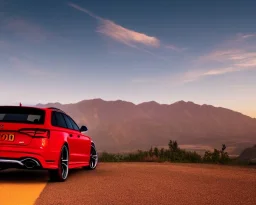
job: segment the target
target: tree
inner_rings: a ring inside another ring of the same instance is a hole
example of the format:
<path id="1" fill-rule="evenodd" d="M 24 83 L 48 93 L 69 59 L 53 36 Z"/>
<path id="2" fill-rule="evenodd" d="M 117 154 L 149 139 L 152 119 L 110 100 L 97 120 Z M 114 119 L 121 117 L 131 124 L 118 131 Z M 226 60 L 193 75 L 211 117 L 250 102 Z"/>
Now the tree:
<path id="1" fill-rule="evenodd" d="M 224 144 L 222 144 L 222 152 L 224 152 L 226 148 L 226 145 Z"/>
<path id="2" fill-rule="evenodd" d="M 178 150 L 178 145 L 177 141 L 174 141 L 173 144 L 173 150 L 176 151 Z"/>
<path id="3" fill-rule="evenodd" d="M 171 139 L 168 144 L 169 148 L 169 150 L 171 150 L 172 152 L 173 147 L 173 143 Z"/>
<path id="4" fill-rule="evenodd" d="M 169 146 L 169 150 L 171 151 L 175 151 L 174 152 L 178 150 L 178 145 L 177 141 L 174 141 L 170 140 L 168 146 Z"/>
<path id="5" fill-rule="evenodd" d="M 211 162 L 212 160 L 212 153 L 210 151 L 206 151 L 204 155 L 203 160 L 205 162 Z"/>
<path id="6" fill-rule="evenodd" d="M 149 151 L 149 156 L 152 157 L 153 155 L 153 148 L 151 147 Z"/>
<path id="7" fill-rule="evenodd" d="M 223 143 L 222 148 L 220 159 L 220 163 L 225 164 L 223 163 L 228 163 L 230 160 L 230 158 L 227 152 L 225 152 L 226 148 L 226 145 L 224 144 Z"/>
<path id="8" fill-rule="evenodd" d="M 161 148 L 160 153 L 160 158 L 164 158 L 164 150 L 165 152 L 164 148 Z"/>
<path id="9" fill-rule="evenodd" d="M 155 147 L 154 150 L 154 154 L 157 158 L 159 155 L 159 151 L 157 147 Z"/>
<path id="10" fill-rule="evenodd" d="M 220 161 L 220 151 L 216 149 L 214 149 L 214 152 L 212 154 L 212 162 L 217 163 Z"/>

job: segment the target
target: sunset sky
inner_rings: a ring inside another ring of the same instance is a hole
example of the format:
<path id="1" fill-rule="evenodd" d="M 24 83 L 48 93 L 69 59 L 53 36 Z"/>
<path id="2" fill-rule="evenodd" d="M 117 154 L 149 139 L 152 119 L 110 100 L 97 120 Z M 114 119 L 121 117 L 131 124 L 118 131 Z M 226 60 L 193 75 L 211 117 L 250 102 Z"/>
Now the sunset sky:
<path id="1" fill-rule="evenodd" d="M 100 98 L 107 100 L 114 100 L 119 99 L 139 103 L 145 101 L 155 101 L 169 104 L 180 100 L 191 101 L 200 104 L 209 104 L 229 108 L 243 113 L 252 117 L 256 117 L 256 0 L 217 0 L 213 1 L 197 0 L 172 0 L 144 1 L 96 0 L 92 1 L 80 0 L 68 1 L 54 0 L 0 0 L 0 95 L 0 104 L 14 104 L 20 102 L 29 104 L 53 102 L 72 103 L 85 99 Z"/>

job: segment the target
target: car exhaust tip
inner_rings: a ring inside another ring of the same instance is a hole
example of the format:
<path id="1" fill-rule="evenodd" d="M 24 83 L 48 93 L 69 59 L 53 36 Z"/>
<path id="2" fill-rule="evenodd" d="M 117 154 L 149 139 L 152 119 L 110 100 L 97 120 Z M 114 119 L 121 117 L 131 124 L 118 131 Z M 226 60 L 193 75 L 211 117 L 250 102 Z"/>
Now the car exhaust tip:
<path id="1" fill-rule="evenodd" d="M 28 161 L 24 162 L 25 167 L 29 169 L 31 169 L 35 167 L 36 166 L 35 162 L 31 160 L 26 160 Z"/>
<path id="2" fill-rule="evenodd" d="M 27 169 L 32 169 L 36 167 L 39 167 L 40 165 L 36 160 L 29 158 L 25 158 L 27 159 L 22 160 L 22 162 Z"/>

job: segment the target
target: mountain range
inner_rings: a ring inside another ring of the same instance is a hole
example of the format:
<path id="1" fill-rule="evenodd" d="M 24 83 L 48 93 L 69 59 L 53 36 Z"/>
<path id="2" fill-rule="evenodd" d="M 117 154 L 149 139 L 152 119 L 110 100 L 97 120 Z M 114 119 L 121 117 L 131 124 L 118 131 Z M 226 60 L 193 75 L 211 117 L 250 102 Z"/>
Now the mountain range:
<path id="1" fill-rule="evenodd" d="M 140 149 L 148 149 L 152 146 L 167 147 L 169 140 L 176 140 L 182 148 L 198 151 L 210 150 L 214 148 L 221 148 L 222 144 L 226 144 L 228 152 L 235 155 L 240 154 L 243 149 L 256 143 L 256 119 L 228 109 L 209 105 L 199 105 L 192 102 L 179 101 L 172 104 L 160 104 L 154 101 L 137 104 L 120 100 L 114 101 L 107 101 L 100 99 L 94 99 L 90 100 L 84 100 L 77 103 L 69 104 L 54 103 L 42 104 L 37 104 L 36 107 L 55 107 L 61 109 L 68 114 L 80 125 L 86 125 L 88 128 L 88 135 L 91 136 L 97 145 L 99 151 L 118 152 L 123 152 L 134 151 Z"/>

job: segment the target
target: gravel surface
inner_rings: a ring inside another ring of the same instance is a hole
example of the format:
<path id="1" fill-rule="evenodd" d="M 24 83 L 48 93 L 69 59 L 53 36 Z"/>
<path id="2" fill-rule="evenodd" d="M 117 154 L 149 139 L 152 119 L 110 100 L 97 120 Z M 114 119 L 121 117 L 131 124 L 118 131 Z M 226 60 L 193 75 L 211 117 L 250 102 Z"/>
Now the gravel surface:
<path id="1" fill-rule="evenodd" d="M 95 171 L 87 171 L 78 169 L 71 172 L 67 181 L 63 183 L 49 183 L 36 201 L 36 205 L 113 205 L 131 205 L 135 204 L 158 205 L 194 205 L 223 204 L 227 205 L 231 204 L 238 205 L 256 205 L 256 169 L 213 165 L 191 164 L 150 163 L 100 163 Z"/>

